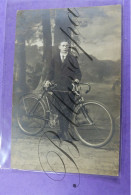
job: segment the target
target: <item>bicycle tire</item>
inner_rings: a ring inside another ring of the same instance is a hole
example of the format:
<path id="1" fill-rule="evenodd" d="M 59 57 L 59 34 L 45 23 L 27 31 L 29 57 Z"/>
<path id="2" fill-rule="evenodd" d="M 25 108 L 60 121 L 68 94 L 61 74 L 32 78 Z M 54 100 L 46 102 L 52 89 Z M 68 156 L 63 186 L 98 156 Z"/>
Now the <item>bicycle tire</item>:
<path id="1" fill-rule="evenodd" d="M 78 138 L 85 144 L 88 146 L 95 147 L 99 147 L 103 146 L 109 142 L 112 137 L 113 133 L 113 120 L 111 115 L 106 106 L 101 103 L 94 101 L 90 101 L 86 103 L 85 103 L 76 110 L 77 114 L 75 118 L 75 122 L 77 126 L 78 127 L 74 126 L 75 133 Z M 86 119 L 89 117 L 91 119 L 93 123 L 92 125 L 89 125 L 88 119 Z M 85 108 L 84 111 L 85 112 L 84 114 L 82 110 L 84 108 Z M 82 121 L 83 118 L 86 121 Z M 80 117 L 79 119 L 78 121 L 78 117 Z M 99 109 L 99 113 L 98 111 Z M 80 115 L 81 113 L 81 117 Z M 88 117 L 86 116 L 88 115 Z"/>
<path id="2" fill-rule="evenodd" d="M 31 135 L 35 135 L 43 130 L 45 126 L 45 122 L 46 123 L 44 119 L 45 115 L 45 106 L 43 101 L 38 101 L 39 97 L 36 96 L 31 94 L 27 94 L 29 95 L 22 96 L 20 99 L 18 106 L 17 117 L 17 121 L 20 128 L 25 134 Z M 32 107 L 36 105 L 37 104 L 38 104 L 35 110 L 35 111 L 32 116 L 29 116 L 29 113 Z"/>

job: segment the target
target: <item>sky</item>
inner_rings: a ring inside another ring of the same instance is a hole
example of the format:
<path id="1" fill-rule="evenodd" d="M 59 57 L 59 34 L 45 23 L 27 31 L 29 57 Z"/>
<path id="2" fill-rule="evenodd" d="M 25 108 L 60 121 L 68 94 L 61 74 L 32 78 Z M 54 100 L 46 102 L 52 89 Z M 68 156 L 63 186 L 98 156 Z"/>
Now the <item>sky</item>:
<path id="1" fill-rule="evenodd" d="M 82 48 L 89 54 L 94 56 L 102 60 L 111 60 L 116 61 L 120 59 L 121 57 L 121 6 L 119 5 L 115 5 L 111 6 L 92 7 L 84 8 L 76 8 L 79 13 L 79 21 L 80 23 L 77 29 L 79 30 L 80 43 Z"/>

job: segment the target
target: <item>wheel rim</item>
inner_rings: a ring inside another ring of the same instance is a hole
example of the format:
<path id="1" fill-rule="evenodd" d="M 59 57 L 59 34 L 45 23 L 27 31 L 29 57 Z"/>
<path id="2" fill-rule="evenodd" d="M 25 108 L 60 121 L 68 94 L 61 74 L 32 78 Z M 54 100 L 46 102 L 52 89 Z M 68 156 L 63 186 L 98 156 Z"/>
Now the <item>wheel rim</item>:
<path id="1" fill-rule="evenodd" d="M 26 133 L 32 135 L 34 135 L 41 131 L 45 124 L 44 115 L 45 117 L 45 109 L 43 104 L 40 100 L 34 112 L 34 114 L 30 115 L 29 114 L 29 113 L 31 109 L 36 103 L 38 100 L 38 98 L 36 97 L 24 96 L 26 97 L 22 97 L 20 101 L 17 115 L 17 119 L 20 129 Z"/>
<path id="2" fill-rule="evenodd" d="M 97 102 L 92 102 L 94 101 L 84 104 L 84 107 L 86 112 L 93 124 L 89 126 L 89 122 L 88 122 L 84 113 L 82 107 L 77 110 L 77 114 L 78 113 L 75 118 L 75 122 L 77 126 L 77 127 L 74 128 L 76 133 L 76 134 L 83 143 L 89 146 L 95 147 L 99 147 L 104 145 L 109 141 L 112 136 L 113 131 L 113 127 L 112 118 L 110 114 L 105 106 Z"/>

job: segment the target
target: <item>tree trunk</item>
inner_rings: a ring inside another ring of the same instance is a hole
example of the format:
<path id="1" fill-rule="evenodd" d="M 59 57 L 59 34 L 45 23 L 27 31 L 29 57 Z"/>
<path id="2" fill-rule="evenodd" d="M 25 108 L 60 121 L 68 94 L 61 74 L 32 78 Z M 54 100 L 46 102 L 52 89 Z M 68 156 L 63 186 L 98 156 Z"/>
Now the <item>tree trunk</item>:
<path id="1" fill-rule="evenodd" d="M 24 13 L 23 11 L 19 11 L 19 14 L 17 16 L 17 30 L 16 37 L 17 43 L 16 47 L 17 51 L 16 50 L 17 54 L 17 57 L 16 55 L 18 66 L 18 82 L 19 88 L 23 91 L 21 92 L 25 92 L 27 90 L 26 79 L 26 61 L 25 44 L 25 18 Z"/>
<path id="2" fill-rule="evenodd" d="M 43 80 L 46 79 L 47 71 L 48 71 L 48 67 L 51 61 L 52 55 L 52 43 L 51 28 L 50 14 L 49 10 L 44 10 L 42 15 L 42 19 L 43 33 L 43 43 L 44 41 L 43 48 L 43 61 L 44 65 L 43 70 Z"/>
<path id="3" fill-rule="evenodd" d="M 71 32 L 69 28 L 67 27 L 72 27 L 73 29 L 73 27 L 68 17 L 68 15 L 67 10 L 61 9 L 56 9 L 55 12 L 55 21 L 54 36 L 54 46 L 53 51 L 54 55 L 59 51 L 58 48 L 58 47 L 60 43 L 60 42 L 64 40 L 69 42 L 70 44 L 71 42 L 71 41 L 69 37 L 63 32 L 61 31 L 64 30 L 70 37 L 72 33 Z"/>
<path id="4" fill-rule="evenodd" d="M 64 35 L 66 34 L 62 32 L 60 28 L 62 28 L 67 34 L 71 35 L 71 33 L 69 29 L 67 28 L 70 27 L 71 27 L 71 23 L 68 18 L 68 14 L 65 10 L 61 9 L 57 9 L 56 11 L 55 22 L 55 34 L 54 36 L 55 40 L 54 38 L 55 45 L 58 45 L 60 41 L 65 40 L 69 41 L 70 43 L 70 40 L 67 35 Z"/>

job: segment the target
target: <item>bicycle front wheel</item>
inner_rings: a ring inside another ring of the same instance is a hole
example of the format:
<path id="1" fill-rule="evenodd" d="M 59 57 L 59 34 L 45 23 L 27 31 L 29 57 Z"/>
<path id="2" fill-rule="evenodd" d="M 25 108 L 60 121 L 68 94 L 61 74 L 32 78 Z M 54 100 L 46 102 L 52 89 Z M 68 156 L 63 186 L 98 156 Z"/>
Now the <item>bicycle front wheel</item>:
<path id="1" fill-rule="evenodd" d="M 44 102 L 39 101 L 39 99 L 38 97 L 31 94 L 24 96 L 20 99 L 18 107 L 17 117 L 17 121 L 20 128 L 23 132 L 29 135 L 35 135 L 40 132 L 44 128 L 45 124 L 45 107 L 43 103 Z"/>
<path id="2" fill-rule="evenodd" d="M 100 147 L 108 143 L 112 136 L 113 132 L 113 122 L 112 117 L 107 108 L 102 104 L 98 102 L 92 101 L 89 102 L 84 104 L 79 108 L 78 108 L 76 117 L 75 118 L 75 122 L 77 126 L 77 128 L 75 125 L 75 132 L 78 138 L 85 144 L 92 147 Z"/>

